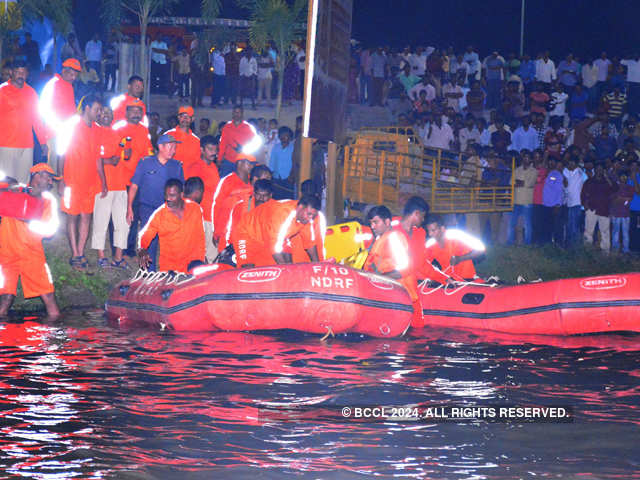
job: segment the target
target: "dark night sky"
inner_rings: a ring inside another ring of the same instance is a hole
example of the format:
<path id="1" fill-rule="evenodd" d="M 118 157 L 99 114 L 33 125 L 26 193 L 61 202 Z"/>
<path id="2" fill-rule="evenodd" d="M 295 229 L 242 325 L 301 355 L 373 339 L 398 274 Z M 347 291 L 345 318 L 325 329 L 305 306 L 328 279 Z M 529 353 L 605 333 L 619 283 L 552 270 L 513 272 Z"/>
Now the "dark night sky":
<path id="1" fill-rule="evenodd" d="M 407 44 L 442 46 L 454 45 L 456 51 L 471 43 L 477 46 L 482 55 L 495 48 L 504 53 L 517 52 L 519 48 L 520 10 L 521 0 L 354 0 L 353 31 L 352 37 L 372 46 L 383 44 L 401 47 Z M 572 51 L 581 57 L 598 55 L 604 49 L 611 55 L 628 54 L 633 47 L 640 51 L 640 29 L 637 21 L 640 16 L 640 0 L 526 0 L 525 50 L 533 55 L 544 49 L 549 49 L 554 57 Z M 76 0 L 76 22 L 81 38 L 86 37 L 92 32 L 83 32 L 83 26 L 89 27 L 86 18 L 95 18 L 98 1 Z M 246 18 L 246 12 L 234 6 L 233 0 L 223 0 L 224 9 L 221 15 L 226 18 Z M 198 15 L 200 0 L 185 0 L 180 8 L 182 15 Z"/>

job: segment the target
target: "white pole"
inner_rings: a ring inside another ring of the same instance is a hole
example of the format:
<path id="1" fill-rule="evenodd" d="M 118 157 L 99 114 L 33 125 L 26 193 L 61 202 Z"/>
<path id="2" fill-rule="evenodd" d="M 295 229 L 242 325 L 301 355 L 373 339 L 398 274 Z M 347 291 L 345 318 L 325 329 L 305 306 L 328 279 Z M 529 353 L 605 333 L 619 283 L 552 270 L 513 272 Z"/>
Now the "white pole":
<path id="1" fill-rule="evenodd" d="M 522 57 L 524 49 L 524 33 L 525 11 L 525 0 L 522 0 L 521 7 L 521 18 L 520 39 L 520 56 Z"/>

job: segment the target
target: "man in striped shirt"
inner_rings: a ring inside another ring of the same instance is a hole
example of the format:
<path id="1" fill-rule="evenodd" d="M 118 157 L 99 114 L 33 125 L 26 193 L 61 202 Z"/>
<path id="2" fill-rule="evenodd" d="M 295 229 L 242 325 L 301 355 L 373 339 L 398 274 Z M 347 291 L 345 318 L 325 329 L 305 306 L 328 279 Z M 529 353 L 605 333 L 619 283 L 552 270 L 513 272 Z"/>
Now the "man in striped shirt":
<path id="1" fill-rule="evenodd" d="M 605 101 L 608 107 L 609 120 L 616 125 L 617 130 L 620 131 L 622 126 L 622 120 L 627 108 L 627 95 L 621 91 L 621 87 L 617 86 L 610 93 L 605 96 Z"/>

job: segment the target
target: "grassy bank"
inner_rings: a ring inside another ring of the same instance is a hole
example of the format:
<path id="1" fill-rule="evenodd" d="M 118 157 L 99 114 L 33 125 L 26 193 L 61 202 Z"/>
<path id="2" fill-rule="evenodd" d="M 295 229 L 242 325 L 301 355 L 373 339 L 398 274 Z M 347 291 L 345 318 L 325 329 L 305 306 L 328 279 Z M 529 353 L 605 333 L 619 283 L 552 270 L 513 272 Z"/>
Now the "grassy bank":
<path id="1" fill-rule="evenodd" d="M 563 278 L 569 278 L 640 271 L 640 255 L 606 254 L 599 250 L 592 248 L 577 248 L 569 250 L 560 249 L 550 245 L 542 247 L 519 246 L 507 247 L 489 247 L 485 259 L 477 264 L 477 269 L 480 276 L 487 277 L 495 274 L 508 283 L 515 283 L 519 275 L 530 281 L 540 278 L 545 281 Z"/>

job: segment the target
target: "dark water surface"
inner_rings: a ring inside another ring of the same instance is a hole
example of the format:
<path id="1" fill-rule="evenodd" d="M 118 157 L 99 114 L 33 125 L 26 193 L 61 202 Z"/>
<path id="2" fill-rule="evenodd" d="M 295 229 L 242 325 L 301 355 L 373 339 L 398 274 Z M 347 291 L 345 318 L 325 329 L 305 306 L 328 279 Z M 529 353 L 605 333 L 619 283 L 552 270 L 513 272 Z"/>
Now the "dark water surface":
<path id="1" fill-rule="evenodd" d="M 100 320 L 75 316 L 53 324 L 37 319 L 0 322 L 0 470 L 2 478 L 64 479 L 69 478 L 253 478 L 353 479 L 358 478 L 480 479 L 543 478 L 640 478 L 640 336 L 608 336 L 561 339 L 516 339 L 433 331 L 428 337 L 385 340 L 344 337 L 321 342 L 318 337 L 290 332 L 271 334 L 219 333 L 177 334 L 145 330 L 118 330 Z M 562 424 L 467 422 L 454 423 L 385 421 L 361 422 L 340 417 L 342 406 L 428 404 L 445 405 L 566 405 L 574 407 L 575 422 Z M 264 414 L 293 406 L 305 407 L 301 416 Z"/>

